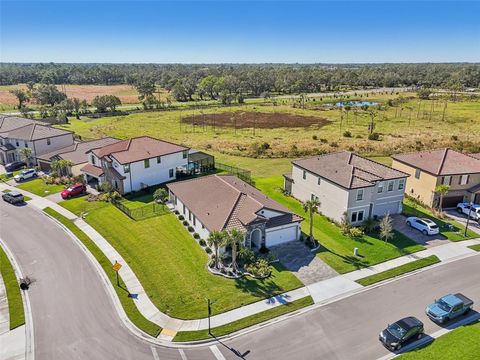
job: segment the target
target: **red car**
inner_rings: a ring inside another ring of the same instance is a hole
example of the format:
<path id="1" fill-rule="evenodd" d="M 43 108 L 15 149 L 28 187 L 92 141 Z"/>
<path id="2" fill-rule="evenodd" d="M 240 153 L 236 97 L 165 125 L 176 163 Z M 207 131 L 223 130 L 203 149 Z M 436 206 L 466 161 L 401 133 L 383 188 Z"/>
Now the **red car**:
<path id="1" fill-rule="evenodd" d="M 67 199 L 72 197 L 73 196 L 80 195 L 86 192 L 86 186 L 83 184 L 78 183 L 80 184 L 75 184 L 70 186 L 66 189 L 61 192 L 61 196 L 63 199 Z"/>

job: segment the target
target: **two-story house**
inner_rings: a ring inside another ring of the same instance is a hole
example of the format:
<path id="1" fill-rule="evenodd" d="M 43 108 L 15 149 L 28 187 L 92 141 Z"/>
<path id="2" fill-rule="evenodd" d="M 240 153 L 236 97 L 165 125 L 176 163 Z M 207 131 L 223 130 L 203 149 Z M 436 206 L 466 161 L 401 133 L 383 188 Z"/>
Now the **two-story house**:
<path id="1" fill-rule="evenodd" d="M 39 155 L 74 144 L 74 137 L 72 132 L 52 127 L 48 124 L 40 121 L 14 116 L 4 116 L 0 118 L 0 164 L 6 164 L 15 161 L 26 160 L 21 157 L 19 150 L 23 148 L 31 148 L 31 153 L 30 162 L 35 164 Z"/>
<path id="2" fill-rule="evenodd" d="M 475 154 L 471 155 L 447 148 L 428 151 L 424 151 L 401 154 L 392 156 L 393 160 L 392 166 L 396 169 L 407 173 L 410 175 L 405 189 L 406 193 L 430 207 L 438 207 L 440 199 L 440 194 L 435 191 L 436 187 L 441 184 L 450 186 L 447 194 L 443 196 L 442 208 L 455 207 L 459 202 L 468 201 L 472 201 L 476 203 L 480 203 L 480 159 L 476 158 Z"/>
<path id="3" fill-rule="evenodd" d="M 189 148 L 146 136 L 119 141 L 99 148 L 93 149 L 87 152 L 88 163 L 81 170 L 85 176 L 85 180 L 92 185 L 108 182 L 121 194 L 137 191 L 147 187 L 175 180 L 177 169 L 187 168 Z"/>
<path id="4" fill-rule="evenodd" d="M 324 215 L 338 222 L 342 219 L 345 212 L 349 221 L 355 225 L 360 224 L 369 217 L 382 216 L 386 214 L 396 214 L 401 212 L 405 186 L 408 174 L 397 170 L 347 151 L 344 151 L 293 161 L 292 174 L 284 174 L 284 188 L 294 197 L 303 202 L 316 198 L 320 201 L 319 211 Z"/>

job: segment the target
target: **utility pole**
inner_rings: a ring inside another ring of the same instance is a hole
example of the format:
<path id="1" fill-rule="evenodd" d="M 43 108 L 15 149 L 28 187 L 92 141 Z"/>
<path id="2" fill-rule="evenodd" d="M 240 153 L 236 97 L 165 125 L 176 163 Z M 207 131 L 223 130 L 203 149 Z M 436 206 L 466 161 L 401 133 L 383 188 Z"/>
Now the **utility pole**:
<path id="1" fill-rule="evenodd" d="M 473 205 L 473 202 L 470 202 L 469 205 L 469 212 L 467 217 L 467 221 L 464 232 L 464 236 L 467 237 L 467 233 L 469 225 L 471 213 Z"/>
<path id="2" fill-rule="evenodd" d="M 214 336 L 213 335 L 211 332 L 211 319 L 210 321 L 211 315 L 211 306 L 217 301 L 212 301 L 208 298 L 206 298 L 208 309 L 208 333 L 210 336 Z"/>

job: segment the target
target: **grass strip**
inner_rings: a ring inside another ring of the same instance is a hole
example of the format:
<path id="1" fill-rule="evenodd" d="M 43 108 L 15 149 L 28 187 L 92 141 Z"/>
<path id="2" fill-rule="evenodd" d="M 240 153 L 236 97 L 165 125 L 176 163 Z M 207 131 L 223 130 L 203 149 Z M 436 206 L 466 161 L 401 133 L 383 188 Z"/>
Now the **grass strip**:
<path id="1" fill-rule="evenodd" d="M 480 244 L 476 244 L 476 245 L 469 246 L 470 249 L 480 252 Z"/>
<path id="2" fill-rule="evenodd" d="M 272 309 L 261 312 L 257 314 L 246 317 L 228 324 L 213 328 L 211 331 L 217 337 L 223 336 L 277 317 L 284 314 L 289 313 L 313 304 L 313 300 L 311 296 L 307 296 L 307 297 L 278 306 Z M 173 341 L 176 342 L 180 342 L 193 341 L 207 339 L 210 337 L 206 328 L 205 330 L 191 331 L 182 331 L 177 333 Z"/>
<path id="3" fill-rule="evenodd" d="M 422 268 L 440 262 L 440 260 L 437 256 L 433 255 L 428 257 L 408 263 L 392 269 L 381 272 L 377 274 L 366 277 L 355 281 L 361 285 L 366 286 L 388 279 Z"/>
<path id="4" fill-rule="evenodd" d="M 116 273 L 112 268 L 112 264 L 109 260 L 90 238 L 77 227 L 73 222 L 54 210 L 47 207 L 43 211 L 60 222 L 72 232 L 87 248 L 100 264 L 107 275 L 114 288 L 126 314 L 131 321 L 140 329 L 152 336 L 157 337 L 162 329 L 158 326 L 144 317 L 137 308 L 132 298 L 128 297 L 128 292 L 122 279 L 119 276 L 119 282 L 120 286 L 117 286 L 116 281 Z"/>
<path id="5" fill-rule="evenodd" d="M 2 247 L 0 247 L 0 270 L 6 290 L 9 311 L 10 331 L 24 324 L 25 324 L 25 317 L 21 292 L 13 267 Z"/>

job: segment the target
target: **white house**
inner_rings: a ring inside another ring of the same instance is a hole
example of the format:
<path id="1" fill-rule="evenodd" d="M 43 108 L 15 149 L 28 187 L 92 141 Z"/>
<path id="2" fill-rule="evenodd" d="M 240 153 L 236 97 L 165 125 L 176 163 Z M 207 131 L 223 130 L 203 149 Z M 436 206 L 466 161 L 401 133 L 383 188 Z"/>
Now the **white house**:
<path id="1" fill-rule="evenodd" d="M 188 148 L 183 146 L 149 137 L 145 136 L 119 141 L 87 152 L 88 162 L 81 170 L 85 176 L 85 180 L 91 184 L 100 184 L 106 181 L 110 183 L 119 193 L 123 194 L 143 189 L 147 187 L 175 180 L 177 170 L 186 168 L 188 163 Z"/>
<path id="2" fill-rule="evenodd" d="M 345 151 L 293 161 L 292 174 L 284 174 L 284 188 L 294 197 L 303 202 L 317 197 L 321 204 L 318 210 L 324 215 L 336 221 L 340 221 L 345 211 L 351 224 L 361 224 L 367 217 L 383 216 L 388 213 L 393 214 L 401 213 L 407 174 L 350 152 Z"/>
<path id="3" fill-rule="evenodd" d="M 169 191 L 170 201 L 178 212 L 183 215 L 188 222 L 203 239 L 207 239 L 211 231 L 221 231 L 236 228 L 246 233 L 245 246 L 259 248 L 263 246 L 268 247 L 299 239 L 301 233 L 300 224 L 303 218 L 297 215 L 268 197 L 252 186 L 232 175 L 212 175 L 166 184 Z"/>

